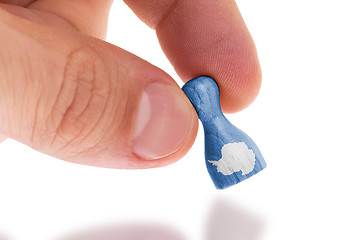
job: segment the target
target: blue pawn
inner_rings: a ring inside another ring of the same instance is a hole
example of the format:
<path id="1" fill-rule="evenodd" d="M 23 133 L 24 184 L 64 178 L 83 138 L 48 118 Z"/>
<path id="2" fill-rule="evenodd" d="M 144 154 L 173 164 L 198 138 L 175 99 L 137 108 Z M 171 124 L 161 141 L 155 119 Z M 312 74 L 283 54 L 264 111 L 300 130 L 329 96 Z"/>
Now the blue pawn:
<path id="1" fill-rule="evenodd" d="M 207 169 L 217 189 L 223 189 L 238 183 L 254 175 L 266 167 L 266 164 L 260 151 L 252 139 L 243 132 L 230 123 L 225 117 L 221 110 L 220 103 L 219 88 L 215 81 L 211 78 L 206 76 L 200 76 L 189 81 L 184 85 L 182 89 L 185 93 L 193 105 L 203 125 L 205 134 L 205 156 Z"/>

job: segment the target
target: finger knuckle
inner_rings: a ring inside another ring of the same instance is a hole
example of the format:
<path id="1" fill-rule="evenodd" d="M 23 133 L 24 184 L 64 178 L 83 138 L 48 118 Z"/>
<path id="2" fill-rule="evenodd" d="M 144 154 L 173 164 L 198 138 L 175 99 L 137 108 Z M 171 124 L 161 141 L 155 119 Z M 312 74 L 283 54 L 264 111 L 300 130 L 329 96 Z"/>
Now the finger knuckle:
<path id="1" fill-rule="evenodd" d="M 73 51 L 68 55 L 64 70 L 63 78 L 58 91 L 55 102 L 52 108 L 50 122 L 55 133 L 51 141 L 51 144 L 61 149 L 70 144 L 77 146 L 84 146 L 86 141 L 92 135 L 96 135 L 97 128 L 103 124 L 103 115 L 106 111 L 110 93 L 110 82 L 102 60 L 93 48 L 87 47 L 83 47 Z M 91 147 L 97 143 L 92 137 L 92 142 L 87 144 Z"/>

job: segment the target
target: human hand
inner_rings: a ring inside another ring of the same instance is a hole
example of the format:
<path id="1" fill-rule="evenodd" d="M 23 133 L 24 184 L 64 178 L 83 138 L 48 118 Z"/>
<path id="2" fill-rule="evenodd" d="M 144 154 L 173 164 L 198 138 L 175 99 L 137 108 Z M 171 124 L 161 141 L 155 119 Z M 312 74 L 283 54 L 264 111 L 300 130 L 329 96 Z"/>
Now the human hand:
<path id="1" fill-rule="evenodd" d="M 167 165 L 179 159 L 188 151 L 195 139 L 198 123 L 196 115 L 189 101 L 171 77 L 161 70 L 134 55 L 101 40 L 105 38 L 107 19 L 112 0 L 0 0 L 0 40 L 2 44 L 0 51 L 0 135 L 14 139 L 44 153 L 65 160 L 76 163 L 116 168 L 147 168 Z M 151 27 L 155 29 L 163 50 L 181 78 L 186 81 L 203 74 L 213 77 L 220 85 L 222 109 L 226 112 L 240 111 L 251 103 L 259 91 L 261 76 L 256 50 L 251 37 L 233 0 L 219 0 L 215 1 L 199 0 L 125 0 L 138 17 Z"/>

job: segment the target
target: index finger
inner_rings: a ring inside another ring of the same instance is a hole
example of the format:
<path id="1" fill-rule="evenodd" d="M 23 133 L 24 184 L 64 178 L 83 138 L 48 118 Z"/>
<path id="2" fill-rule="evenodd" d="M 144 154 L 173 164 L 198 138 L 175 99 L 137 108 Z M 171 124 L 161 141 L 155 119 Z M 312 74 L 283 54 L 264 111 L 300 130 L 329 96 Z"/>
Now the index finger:
<path id="1" fill-rule="evenodd" d="M 261 72 L 256 50 L 254 43 L 234 0 L 215 0 L 213 1 L 201 0 L 124 0 L 137 15 L 142 20 L 151 27 L 155 29 L 163 50 L 179 75 L 185 82 L 195 77 L 202 75 L 207 75 L 215 79 L 220 87 L 222 108 L 224 112 L 236 112 L 246 107 L 254 100 L 258 93 L 261 82 Z"/>

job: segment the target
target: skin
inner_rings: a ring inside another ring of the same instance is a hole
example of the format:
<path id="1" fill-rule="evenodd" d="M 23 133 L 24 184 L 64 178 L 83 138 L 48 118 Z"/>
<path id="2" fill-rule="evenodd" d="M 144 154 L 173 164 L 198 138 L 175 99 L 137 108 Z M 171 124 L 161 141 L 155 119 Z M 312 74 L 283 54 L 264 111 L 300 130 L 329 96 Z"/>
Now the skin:
<path id="1" fill-rule="evenodd" d="M 176 161 L 186 154 L 195 140 L 198 124 L 195 113 L 193 113 L 194 124 L 184 144 L 174 153 L 156 160 L 144 160 L 132 154 L 131 146 L 134 124 L 142 90 L 151 81 L 163 82 L 181 91 L 174 80 L 161 70 L 134 55 L 104 41 L 106 34 L 108 16 L 112 1 L 108 0 L 0 0 L 0 41 L 3 45 L 0 49 L 0 141 L 6 138 L 12 138 L 46 154 L 75 163 L 115 168 L 147 168 L 164 166 Z M 164 52 L 184 82 L 200 75 L 208 75 L 214 78 L 220 86 L 223 112 L 234 112 L 242 110 L 254 100 L 260 88 L 261 74 L 255 46 L 235 2 L 231 0 L 125 0 L 128 5 L 142 21 L 155 30 Z M 77 103 L 68 108 L 68 103 L 75 98 Z M 185 95 L 179 95 L 180 98 L 186 99 Z"/>

